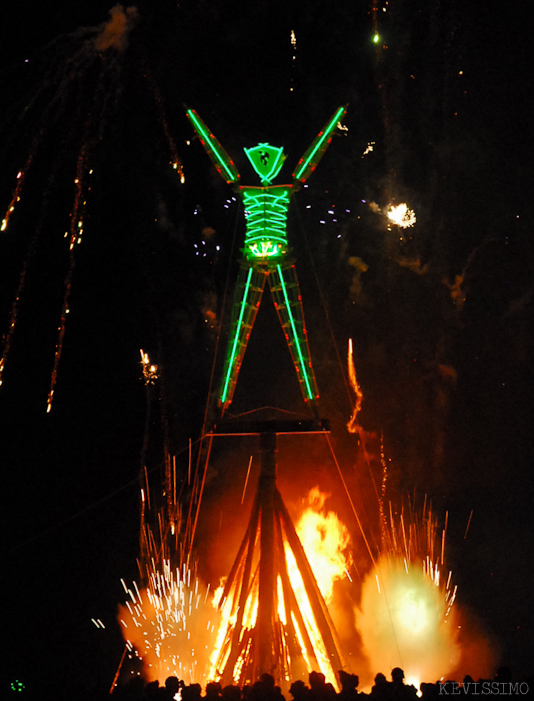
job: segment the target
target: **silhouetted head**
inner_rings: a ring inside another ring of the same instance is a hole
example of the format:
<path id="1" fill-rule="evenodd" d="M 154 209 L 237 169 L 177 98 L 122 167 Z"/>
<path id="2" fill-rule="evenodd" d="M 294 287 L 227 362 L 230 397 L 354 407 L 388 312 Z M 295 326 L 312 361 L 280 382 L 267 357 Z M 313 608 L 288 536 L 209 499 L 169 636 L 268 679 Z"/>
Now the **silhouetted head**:
<path id="1" fill-rule="evenodd" d="M 305 684 L 303 680 L 297 680 L 291 684 L 289 691 L 295 700 L 302 699 L 308 692 L 308 688 Z"/>
<path id="2" fill-rule="evenodd" d="M 394 683 L 398 684 L 402 683 L 405 675 L 403 671 L 400 667 L 396 667 L 392 670 L 391 675 L 392 679 Z"/>
<path id="3" fill-rule="evenodd" d="M 385 675 L 382 673 L 377 673 L 374 679 L 375 685 L 380 686 L 386 684 L 387 682 Z"/>
<path id="4" fill-rule="evenodd" d="M 205 696 L 212 698 L 220 696 L 222 688 L 220 682 L 208 682 L 207 686 L 206 684 Z"/>
<path id="5" fill-rule="evenodd" d="M 348 673 L 343 670 L 338 670 L 339 678 L 341 686 L 345 690 L 355 690 L 359 683 L 359 679 L 357 675 Z"/>
<path id="6" fill-rule="evenodd" d="M 317 688 L 323 687 L 325 684 L 325 675 L 320 672 L 312 671 L 309 675 L 309 684 L 312 689 Z"/>
<path id="7" fill-rule="evenodd" d="M 240 701 L 241 697 L 241 689 L 236 685 L 226 685 L 222 690 L 222 699 L 225 701 Z"/>
<path id="8" fill-rule="evenodd" d="M 274 677 L 271 674 L 267 673 L 263 673 L 260 678 L 261 682 L 270 690 L 274 689 L 275 683 Z"/>
<path id="9" fill-rule="evenodd" d="M 169 676 L 165 681 L 165 689 L 174 695 L 178 692 L 180 686 L 178 678 L 175 676 Z"/>

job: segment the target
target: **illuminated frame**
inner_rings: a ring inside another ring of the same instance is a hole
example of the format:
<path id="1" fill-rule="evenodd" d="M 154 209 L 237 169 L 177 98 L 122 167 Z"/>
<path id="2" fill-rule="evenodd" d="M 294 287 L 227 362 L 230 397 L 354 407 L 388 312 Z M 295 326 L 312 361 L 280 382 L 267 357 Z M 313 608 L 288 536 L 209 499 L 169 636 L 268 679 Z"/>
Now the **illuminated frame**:
<path id="1" fill-rule="evenodd" d="M 239 337 L 242 323 L 247 302 L 248 292 L 250 287 L 253 271 L 253 267 L 249 268 L 243 296 L 241 302 L 241 307 L 233 342 L 227 373 L 223 387 L 223 391 L 221 395 L 221 403 L 225 404 L 228 394 L 230 380 L 237 351 Z"/>
<path id="2" fill-rule="evenodd" d="M 332 133 L 333 133 L 338 123 L 346 113 L 346 107 L 340 106 L 327 124 L 319 134 L 300 160 L 293 174 L 293 178 L 302 182 L 306 180 L 316 167 L 319 161 L 326 150 L 330 142 Z"/>
<path id="3" fill-rule="evenodd" d="M 245 212 L 246 221 L 245 254 L 247 258 L 249 253 L 256 258 L 276 256 L 285 253 L 287 246 L 286 226 L 288 209 L 290 201 L 291 186 L 272 186 L 265 188 L 240 188 Z"/>
<path id="4" fill-rule="evenodd" d="M 218 170 L 228 183 L 235 183 L 240 177 L 235 164 L 219 142 L 196 112 L 190 108 L 186 113 L 194 129 L 198 134 L 202 144 Z"/>
<path id="5" fill-rule="evenodd" d="M 280 320 L 287 338 L 304 397 L 313 401 L 318 395 L 308 349 L 303 351 L 303 342 L 307 348 L 306 332 L 304 326 L 300 336 L 297 330 L 297 322 L 291 307 L 288 287 L 283 275 L 282 261 L 287 252 L 287 216 L 292 189 L 298 189 L 315 169 L 330 144 L 335 129 L 346 113 L 346 106 L 338 108 L 299 161 L 292 176 L 293 184 L 276 186 L 271 185 L 271 181 L 280 173 L 285 157 L 282 147 L 274 147 L 267 143 L 260 143 L 254 147 L 244 149 L 245 153 L 264 187 L 233 187 L 241 195 L 246 215 L 246 229 L 244 255 L 249 265 L 244 285 L 234 303 L 234 312 L 239 309 L 234 335 L 228 347 L 226 370 L 220 401 L 224 405 L 231 400 L 240 368 L 234 365 L 243 357 L 248 341 L 248 335 L 244 334 L 243 324 L 253 326 L 255 316 L 254 299 L 248 301 L 254 277 L 266 275 L 271 280 L 278 276 L 280 283 L 270 283 L 272 292 L 277 291 Z M 187 116 L 209 157 L 227 183 L 238 183 L 240 176 L 235 164 L 219 142 L 194 110 L 188 109 Z M 263 288 L 258 288 L 259 297 L 255 300 L 259 307 Z M 300 312 L 298 323 L 305 323 Z M 309 357 L 306 363 L 305 354 Z"/>
<path id="6" fill-rule="evenodd" d="M 281 267 L 278 263 L 277 269 L 285 302 L 288 315 L 293 333 L 293 338 L 296 346 L 299 359 L 309 399 L 314 400 L 314 394 L 311 388 L 309 380 L 308 371 L 303 356 L 299 338 L 291 309 L 286 287 L 282 273 Z"/>

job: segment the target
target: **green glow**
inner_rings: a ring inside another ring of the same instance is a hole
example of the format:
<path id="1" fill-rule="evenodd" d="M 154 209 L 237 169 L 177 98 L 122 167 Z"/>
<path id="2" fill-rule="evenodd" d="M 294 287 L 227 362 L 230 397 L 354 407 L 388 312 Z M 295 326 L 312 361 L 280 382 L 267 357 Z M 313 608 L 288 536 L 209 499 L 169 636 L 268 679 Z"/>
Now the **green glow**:
<path id="1" fill-rule="evenodd" d="M 259 258 L 276 256 L 284 253 L 287 246 L 287 237 L 286 228 L 291 186 L 272 186 L 264 188 L 240 188 L 243 199 L 246 221 L 245 256 Z"/>
<path id="2" fill-rule="evenodd" d="M 248 273 L 244 292 L 241 303 L 240 313 L 236 329 L 227 373 L 221 397 L 221 402 L 223 405 L 226 401 L 228 394 L 229 385 L 237 350 L 239 336 L 242 322 L 247 301 L 248 293 L 253 272 L 253 268 L 251 267 Z"/>
<path id="3" fill-rule="evenodd" d="M 301 349 L 299 339 L 291 310 L 286 288 L 280 265 L 277 265 L 277 269 L 286 306 L 286 307 L 293 333 L 294 340 L 299 358 L 301 367 L 307 390 L 309 399 L 313 399 L 314 396 L 310 386 L 308 375 Z"/>
<path id="4" fill-rule="evenodd" d="M 380 37 L 378 33 L 375 33 L 373 37 L 373 41 L 375 44 L 379 43 L 380 39 Z"/>
<path id="5" fill-rule="evenodd" d="M 270 240 L 262 240 L 258 243 L 253 243 L 248 246 L 248 251 L 255 257 L 269 257 L 276 256 L 280 255 L 283 251 L 280 245 Z"/>
<path id="6" fill-rule="evenodd" d="M 236 182 L 240 176 L 232 161 L 222 146 L 210 131 L 206 125 L 194 110 L 189 109 L 186 113 L 194 129 L 197 133 L 205 149 L 219 171 L 227 181 L 229 183 Z"/>
<path id="7" fill-rule="evenodd" d="M 244 148 L 245 153 L 257 174 L 260 178 L 262 184 L 269 183 L 277 176 L 282 166 L 285 159 L 283 152 L 283 147 L 275 147 L 271 146 L 267 143 L 261 143 L 250 149 Z"/>
<path id="8" fill-rule="evenodd" d="M 328 145 L 330 137 L 342 117 L 346 111 L 345 107 L 341 106 L 335 113 L 331 119 L 324 128 L 318 135 L 310 147 L 301 159 L 293 175 L 294 179 L 304 182 L 316 166 L 322 156 Z"/>

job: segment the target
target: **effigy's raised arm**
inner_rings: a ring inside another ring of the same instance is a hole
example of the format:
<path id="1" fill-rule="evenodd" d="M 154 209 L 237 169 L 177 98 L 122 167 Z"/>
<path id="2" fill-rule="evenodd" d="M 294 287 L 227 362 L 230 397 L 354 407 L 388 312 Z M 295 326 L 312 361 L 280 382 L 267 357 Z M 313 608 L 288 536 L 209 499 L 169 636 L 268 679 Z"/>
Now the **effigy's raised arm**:
<path id="1" fill-rule="evenodd" d="M 347 110 L 346 106 L 340 106 L 317 136 L 310 146 L 299 161 L 292 176 L 294 181 L 304 183 L 316 167 L 331 142 L 332 136 L 338 124 L 345 114 Z"/>
<path id="2" fill-rule="evenodd" d="M 189 120 L 201 143 L 220 174 L 224 178 L 228 184 L 238 182 L 240 175 L 233 161 L 213 134 L 194 109 L 186 109 L 186 115 Z"/>

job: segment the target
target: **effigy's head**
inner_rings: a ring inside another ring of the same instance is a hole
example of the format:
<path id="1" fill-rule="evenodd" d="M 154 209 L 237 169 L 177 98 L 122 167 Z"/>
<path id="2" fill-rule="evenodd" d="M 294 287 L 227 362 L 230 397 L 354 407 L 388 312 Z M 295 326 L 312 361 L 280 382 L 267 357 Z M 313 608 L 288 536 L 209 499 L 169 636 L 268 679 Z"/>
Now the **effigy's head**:
<path id="1" fill-rule="evenodd" d="M 276 147 L 272 146 L 267 143 L 260 143 L 256 146 L 251 148 L 244 148 L 245 153 L 257 174 L 260 178 L 262 184 L 265 185 L 271 184 L 272 180 L 278 175 L 285 159 L 283 151 L 283 147 Z"/>

